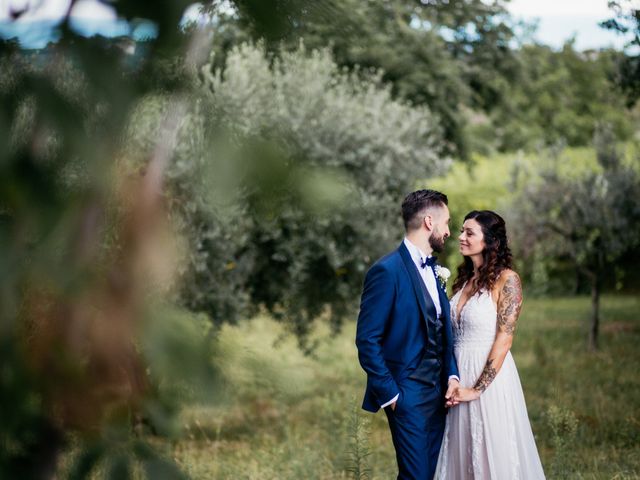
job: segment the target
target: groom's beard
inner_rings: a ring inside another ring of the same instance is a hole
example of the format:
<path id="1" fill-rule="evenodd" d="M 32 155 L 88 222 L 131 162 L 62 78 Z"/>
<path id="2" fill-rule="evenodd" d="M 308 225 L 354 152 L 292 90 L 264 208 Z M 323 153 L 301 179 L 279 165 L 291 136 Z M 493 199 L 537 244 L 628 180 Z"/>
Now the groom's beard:
<path id="1" fill-rule="evenodd" d="M 441 253 L 444 249 L 445 237 L 443 236 L 437 236 L 435 230 L 429 238 L 429 243 L 434 252 L 439 253 Z"/>

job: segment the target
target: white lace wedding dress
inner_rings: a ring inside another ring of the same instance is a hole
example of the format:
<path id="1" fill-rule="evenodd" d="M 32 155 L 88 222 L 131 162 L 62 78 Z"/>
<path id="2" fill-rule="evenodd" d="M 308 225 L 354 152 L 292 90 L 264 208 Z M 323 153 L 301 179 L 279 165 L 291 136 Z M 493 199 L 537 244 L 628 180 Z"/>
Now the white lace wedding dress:
<path id="1" fill-rule="evenodd" d="M 475 401 L 462 403 L 451 409 L 447 416 L 444 436 L 436 471 L 435 478 L 441 480 L 518 480 L 545 479 L 544 474 L 529 421 L 523 392 L 513 357 L 509 351 L 498 374 L 483 394 Z M 497 321 L 497 311 L 490 292 L 480 292 L 471 297 L 463 307 L 458 320 L 457 313 L 461 290 L 451 299 L 451 306 L 454 340 L 454 351 L 463 387 L 472 387 L 483 370 L 496 335 Z"/>

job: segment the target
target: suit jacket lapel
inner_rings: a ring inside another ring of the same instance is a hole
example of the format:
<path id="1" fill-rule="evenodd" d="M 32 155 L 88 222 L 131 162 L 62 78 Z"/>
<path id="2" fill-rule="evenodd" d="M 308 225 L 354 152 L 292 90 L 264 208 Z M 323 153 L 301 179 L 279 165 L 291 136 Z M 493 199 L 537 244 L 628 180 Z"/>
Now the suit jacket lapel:
<path id="1" fill-rule="evenodd" d="M 444 329 L 444 334 L 445 342 L 447 343 L 451 342 L 452 333 L 452 329 L 450 317 L 450 305 L 449 300 L 446 293 L 445 287 L 441 285 L 439 281 L 437 281 L 441 308 L 442 312 L 442 318 Z"/>
<path id="2" fill-rule="evenodd" d="M 398 249 L 410 279 L 416 296 L 426 322 L 430 318 L 436 318 L 436 309 L 431 297 L 427 294 L 423 293 L 426 289 L 414 263 L 404 243 L 401 243 Z"/>
<path id="3" fill-rule="evenodd" d="M 441 285 L 439 280 L 436 279 L 438 286 L 439 298 L 442 312 L 442 316 L 448 319 L 450 318 L 450 307 L 449 300 L 447 296 L 445 288 Z"/>

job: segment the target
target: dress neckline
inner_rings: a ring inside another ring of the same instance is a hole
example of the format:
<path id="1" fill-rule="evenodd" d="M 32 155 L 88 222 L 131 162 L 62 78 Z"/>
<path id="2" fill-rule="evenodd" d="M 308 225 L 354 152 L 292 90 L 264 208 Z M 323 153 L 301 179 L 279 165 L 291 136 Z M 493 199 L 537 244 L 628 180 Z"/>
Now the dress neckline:
<path id="1" fill-rule="evenodd" d="M 458 291 L 459 295 L 458 297 L 458 301 L 456 303 L 455 314 L 456 312 L 456 320 L 459 322 L 462 314 L 467 305 L 473 296 L 474 295 L 470 295 L 465 301 L 461 308 L 460 307 L 459 305 L 462 294 L 468 282 L 469 281 L 465 281 L 462 288 Z"/>
<path id="2" fill-rule="evenodd" d="M 495 303 L 491 292 L 486 290 L 481 289 L 474 294 L 469 296 L 465 301 L 463 305 L 459 309 L 459 304 L 462 293 L 468 282 L 469 281 L 465 281 L 462 288 L 455 294 L 459 296 L 455 306 L 456 321 L 459 322 L 461 321 L 461 317 L 465 309 L 470 301 L 475 297 L 479 297 L 485 294 L 489 295 L 490 301 L 491 299 L 491 304 L 497 313 L 497 306 Z"/>

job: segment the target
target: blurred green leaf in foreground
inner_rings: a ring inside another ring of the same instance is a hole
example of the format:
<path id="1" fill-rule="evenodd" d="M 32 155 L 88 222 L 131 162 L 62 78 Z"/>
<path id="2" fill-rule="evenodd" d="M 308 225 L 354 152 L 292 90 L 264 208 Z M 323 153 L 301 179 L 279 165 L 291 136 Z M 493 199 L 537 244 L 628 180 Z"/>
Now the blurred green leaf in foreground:
<path id="1" fill-rule="evenodd" d="M 130 2 L 116 5 L 124 19 L 146 18 L 158 27 L 158 36 L 149 40 L 135 63 L 117 41 L 77 36 L 70 28 L 68 20 L 74 1 L 59 26 L 62 40 L 45 51 L 27 55 L 10 42 L 1 43 L 0 116 L 0 274 L 0 474 L 2 478 L 55 478 L 61 452 L 71 443 L 80 447 L 75 464 L 68 467 L 70 478 L 84 478 L 99 467 L 111 478 L 128 478 L 137 469 L 151 478 L 182 478 L 181 472 L 143 440 L 131 436 L 133 424 L 148 421 L 157 432 L 170 423 L 174 404 L 158 393 L 169 371 L 166 356 L 202 365 L 183 374 L 183 381 L 214 382 L 209 338 L 200 332 L 190 343 L 156 327 L 165 319 L 149 310 L 172 285 L 179 243 L 169 226 L 163 194 L 164 172 L 173 155 L 176 128 L 188 107 L 183 98 L 188 83 L 154 75 L 162 58 L 180 53 L 187 63 L 197 64 L 203 31 L 187 36 L 177 28 L 187 2 Z M 129 116 L 142 97 L 161 90 L 171 95 L 172 103 L 159 119 L 162 135 L 155 138 L 143 172 L 127 171 L 121 138 Z M 156 354 L 156 344 L 163 344 L 163 355 Z"/>

